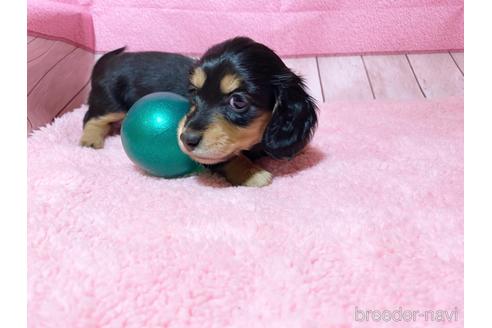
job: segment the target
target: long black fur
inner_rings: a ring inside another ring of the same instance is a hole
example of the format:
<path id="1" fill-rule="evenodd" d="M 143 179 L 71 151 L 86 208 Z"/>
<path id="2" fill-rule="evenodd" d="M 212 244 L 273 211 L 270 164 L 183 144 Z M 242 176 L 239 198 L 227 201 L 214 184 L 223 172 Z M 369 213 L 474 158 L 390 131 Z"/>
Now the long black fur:
<path id="1" fill-rule="evenodd" d="M 263 136 L 261 143 L 253 147 L 246 155 L 256 158 L 265 155 L 278 159 L 290 159 L 300 152 L 310 140 L 317 125 L 317 107 L 315 101 L 307 92 L 303 79 L 291 71 L 283 62 L 277 54 L 269 48 L 246 37 L 238 37 L 233 39 L 227 40 L 210 48 L 195 65 L 215 73 L 219 76 L 225 71 L 239 75 L 246 85 L 246 91 L 254 100 L 256 107 L 266 108 L 272 112 L 272 118 Z M 241 125 L 241 120 L 233 120 L 236 124 Z M 248 123 L 247 117 L 242 116 Z"/>

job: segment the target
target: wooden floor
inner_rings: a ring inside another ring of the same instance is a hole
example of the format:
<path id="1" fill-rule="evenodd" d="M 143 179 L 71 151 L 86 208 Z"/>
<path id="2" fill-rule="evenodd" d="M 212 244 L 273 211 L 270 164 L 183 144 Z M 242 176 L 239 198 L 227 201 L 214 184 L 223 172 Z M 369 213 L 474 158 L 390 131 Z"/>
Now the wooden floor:
<path id="1" fill-rule="evenodd" d="M 430 99 L 463 95 L 464 89 L 464 52 L 446 52 L 444 53 L 414 54 L 382 55 L 347 56 L 322 56 L 312 57 L 282 58 L 287 66 L 304 77 L 312 95 L 320 102 L 351 100 L 391 99 L 393 100 Z M 97 54 L 95 59 L 100 58 L 101 54 Z"/>
<path id="2" fill-rule="evenodd" d="M 320 102 L 351 100 L 389 99 L 396 100 L 429 99 L 436 99 L 451 96 L 463 95 L 464 87 L 464 53 L 434 53 L 429 54 L 374 55 L 364 56 L 330 56 L 299 58 L 289 58 L 284 60 L 289 67 L 304 76 L 312 95 Z"/>
<path id="3" fill-rule="evenodd" d="M 86 101 L 89 90 L 89 79 L 94 59 L 94 54 L 61 41 L 56 41 L 28 36 L 27 45 L 27 133 L 52 121 L 52 119 L 76 108 Z"/>
<path id="4" fill-rule="evenodd" d="M 436 99 L 451 96 L 463 95 L 464 85 L 464 54 L 460 52 L 444 53 L 350 56 L 327 56 L 292 58 L 284 58 L 285 64 L 304 77 L 312 95 L 319 103 L 337 101 L 361 101 L 377 99 L 405 100 L 422 99 Z M 88 82 L 92 65 L 100 56 L 62 42 L 28 36 L 28 131 L 47 123 L 54 117 L 78 107 L 86 101 L 90 86 Z"/>

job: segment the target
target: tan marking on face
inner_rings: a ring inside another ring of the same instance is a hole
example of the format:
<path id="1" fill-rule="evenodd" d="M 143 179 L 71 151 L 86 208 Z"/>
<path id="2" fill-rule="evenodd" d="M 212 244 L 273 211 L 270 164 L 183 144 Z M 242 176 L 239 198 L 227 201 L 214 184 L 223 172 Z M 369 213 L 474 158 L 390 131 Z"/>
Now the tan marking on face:
<path id="1" fill-rule="evenodd" d="M 185 151 L 184 145 L 183 145 L 181 140 L 180 137 L 183 131 L 184 125 L 186 118 L 187 117 L 183 117 L 178 124 L 177 132 L 177 136 L 178 144 L 183 151 Z"/>
<path id="2" fill-rule="evenodd" d="M 254 187 L 261 187 L 269 185 L 272 181 L 272 177 L 271 173 L 256 165 L 243 155 L 239 155 L 231 160 L 225 164 L 221 170 L 227 180 L 233 185 L 238 185 Z"/>
<path id="3" fill-rule="evenodd" d="M 241 84 L 241 80 L 237 75 L 233 74 L 227 74 L 221 79 L 220 84 L 220 88 L 222 93 L 224 94 L 228 94 L 232 92 L 238 88 Z"/>
<path id="4" fill-rule="evenodd" d="M 240 151 L 249 149 L 254 145 L 261 141 L 264 131 L 271 118 L 271 113 L 263 113 L 247 126 L 245 127 L 241 127 L 233 124 L 222 117 L 216 117 L 214 120 L 204 132 L 200 146 L 195 150 L 197 155 L 204 154 L 211 154 L 216 157 L 239 153 Z"/>
<path id="5" fill-rule="evenodd" d="M 104 140 L 110 131 L 111 127 L 111 123 L 121 121 L 125 117 L 126 113 L 120 112 L 116 113 L 111 113 L 95 118 L 93 118 L 86 122 L 80 142 L 80 146 L 91 147 L 97 149 L 103 148 L 104 144 Z"/>
<path id="6" fill-rule="evenodd" d="M 202 88 L 207 78 L 205 71 L 200 67 L 197 67 L 193 72 L 190 78 L 190 82 L 197 88 Z"/>

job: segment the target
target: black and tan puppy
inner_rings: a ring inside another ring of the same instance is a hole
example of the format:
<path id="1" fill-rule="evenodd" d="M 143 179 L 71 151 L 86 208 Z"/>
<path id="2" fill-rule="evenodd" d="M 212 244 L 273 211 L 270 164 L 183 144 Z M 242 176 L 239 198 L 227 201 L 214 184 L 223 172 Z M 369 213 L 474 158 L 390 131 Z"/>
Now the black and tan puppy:
<path id="1" fill-rule="evenodd" d="M 104 139 L 111 129 L 111 124 L 120 121 L 135 101 L 151 92 L 166 91 L 180 94 L 188 98 L 191 104 L 190 110 L 180 123 L 178 129 L 179 143 L 182 150 L 195 160 L 208 166 L 212 171 L 222 173 L 231 184 L 260 187 L 270 184 L 272 175 L 251 161 L 264 155 L 277 159 L 292 158 L 304 148 L 311 138 L 317 123 L 316 106 L 313 99 L 307 93 L 303 80 L 291 71 L 271 49 L 248 38 L 238 37 L 213 46 L 197 61 L 181 55 L 156 52 L 124 53 L 124 48 L 105 54 L 95 65 L 92 75 L 92 88 L 89 98 L 89 109 L 84 118 L 84 130 L 80 145 L 98 148 L 103 147 Z"/>

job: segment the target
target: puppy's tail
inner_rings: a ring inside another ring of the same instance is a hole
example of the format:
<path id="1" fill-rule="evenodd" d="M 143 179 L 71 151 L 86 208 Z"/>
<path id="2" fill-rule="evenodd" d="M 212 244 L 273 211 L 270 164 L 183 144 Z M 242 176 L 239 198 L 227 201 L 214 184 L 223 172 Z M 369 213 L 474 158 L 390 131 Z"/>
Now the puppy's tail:
<path id="1" fill-rule="evenodd" d="M 99 59 L 96 63 L 94 67 L 94 70 L 97 70 L 99 66 L 100 67 L 104 65 L 103 64 L 113 57 L 123 52 L 126 48 L 126 46 L 125 46 L 123 47 L 122 47 L 106 53 L 101 57 Z"/>

